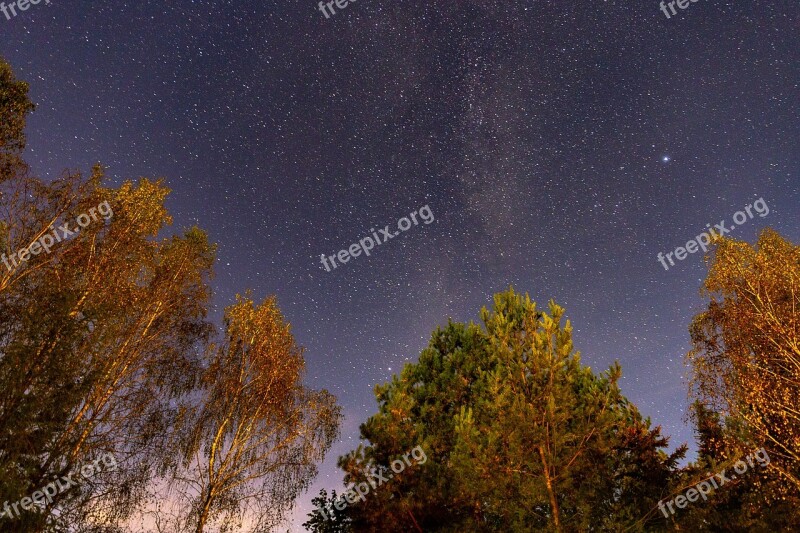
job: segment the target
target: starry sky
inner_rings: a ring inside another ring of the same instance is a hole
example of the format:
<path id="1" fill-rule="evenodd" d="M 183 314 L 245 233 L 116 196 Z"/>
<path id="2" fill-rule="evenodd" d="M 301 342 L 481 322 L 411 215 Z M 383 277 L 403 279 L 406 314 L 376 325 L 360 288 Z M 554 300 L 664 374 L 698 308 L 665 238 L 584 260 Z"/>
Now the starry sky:
<path id="1" fill-rule="evenodd" d="M 336 393 L 346 415 L 341 437 L 287 527 L 298 532 L 317 490 L 342 485 L 335 458 L 358 445 L 358 425 L 377 409 L 372 388 L 415 359 L 438 324 L 476 319 L 493 294 L 512 285 L 543 304 L 552 297 L 567 309 L 584 363 L 601 372 L 618 359 L 623 367 L 622 391 L 672 437 L 672 446 L 694 439 L 685 419 L 687 402 L 683 356 L 688 348 L 688 323 L 704 304 L 697 291 L 706 271 L 701 254 L 693 254 L 666 272 L 655 256 L 672 250 L 761 197 L 770 208 L 769 216 L 750 219 L 730 235 L 750 241 L 767 225 L 800 242 L 800 107 L 800 7 L 796 0 L 699 0 L 668 20 L 655 0 L 359 0 L 326 19 L 313 0 L 192 0 L 180 2 L 52 0 L 0 21 L 0 53 L 28 83 L 38 108 L 29 121 L 27 158 L 36 174 L 50 180 L 66 168 L 86 170 L 99 160 L 114 183 L 141 176 L 164 177 L 173 193 L 167 203 L 178 229 L 198 224 L 219 244 L 215 301 L 217 312 L 248 287 L 258 298 L 274 293 L 306 352 L 308 385 Z M 327 273 L 319 255 L 331 255 L 427 204 L 436 218 Z"/>

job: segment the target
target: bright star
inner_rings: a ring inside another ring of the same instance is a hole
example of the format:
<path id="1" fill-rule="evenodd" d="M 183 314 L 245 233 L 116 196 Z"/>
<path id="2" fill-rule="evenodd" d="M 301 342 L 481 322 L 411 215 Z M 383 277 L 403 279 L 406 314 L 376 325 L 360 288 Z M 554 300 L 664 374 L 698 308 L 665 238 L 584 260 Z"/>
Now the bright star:
<path id="1" fill-rule="evenodd" d="M 664 155 L 662 158 L 662 161 L 666 163 L 670 161 L 671 159 L 672 158 L 668 155 Z"/>

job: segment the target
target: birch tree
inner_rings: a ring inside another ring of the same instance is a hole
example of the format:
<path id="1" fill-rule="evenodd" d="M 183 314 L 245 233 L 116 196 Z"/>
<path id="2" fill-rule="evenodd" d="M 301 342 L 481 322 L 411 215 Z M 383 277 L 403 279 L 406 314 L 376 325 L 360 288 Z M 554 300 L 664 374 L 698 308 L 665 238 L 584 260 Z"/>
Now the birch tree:
<path id="1" fill-rule="evenodd" d="M 756 245 L 725 238 L 718 241 L 703 288 L 703 294 L 708 300 L 707 309 L 696 316 L 691 326 L 692 349 L 686 358 L 691 370 L 692 397 L 722 416 L 726 423 L 727 444 L 734 450 L 741 453 L 764 447 L 772 460 L 768 469 L 778 474 L 785 484 L 784 492 L 800 496 L 800 342 L 800 247 L 784 239 L 775 231 L 767 229 L 760 236 Z"/>
<path id="2" fill-rule="evenodd" d="M 224 342 L 211 348 L 208 368 L 203 377 L 204 396 L 198 408 L 187 417 L 190 437 L 183 448 L 183 461 L 176 465 L 170 493 L 183 502 L 174 523 L 183 526 L 182 530 L 200 533 L 213 525 L 216 531 L 266 531 L 283 521 L 299 493 L 307 488 L 317 471 L 316 463 L 320 461 L 337 437 L 341 415 L 333 397 L 326 391 L 312 391 L 302 384 L 305 363 L 302 354 L 273 297 L 256 306 L 249 297 L 240 297 L 225 313 L 226 332 Z"/>

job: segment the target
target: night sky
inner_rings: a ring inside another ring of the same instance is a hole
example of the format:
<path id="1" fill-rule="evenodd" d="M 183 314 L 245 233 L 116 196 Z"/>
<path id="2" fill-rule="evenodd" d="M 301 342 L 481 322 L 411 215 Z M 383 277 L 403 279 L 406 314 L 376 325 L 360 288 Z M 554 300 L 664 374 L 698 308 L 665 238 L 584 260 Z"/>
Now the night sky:
<path id="1" fill-rule="evenodd" d="M 437 324 L 478 319 L 478 310 L 509 284 L 543 304 L 552 297 L 567 310 L 584 363 L 600 372 L 619 359 L 624 373 L 623 392 L 672 438 L 671 447 L 694 438 L 686 421 L 687 393 L 683 363 L 691 317 L 704 306 L 697 290 L 706 272 L 700 252 L 665 271 L 655 256 L 667 253 L 761 197 L 770 215 L 749 220 L 729 235 L 750 241 L 767 225 L 800 243 L 800 106 L 800 6 L 797 1 L 699 0 L 667 19 L 656 0 L 597 1 L 359 0 L 326 19 L 313 0 L 128 2 L 55 0 L 34 5 L 9 21 L 0 13 L 0 53 L 28 83 L 38 108 L 29 121 L 26 157 L 36 174 L 50 180 L 66 168 L 87 170 L 99 160 L 114 183 L 141 176 L 164 177 L 173 192 L 168 202 L 177 230 L 198 224 L 219 244 L 215 300 L 217 312 L 248 287 L 258 299 L 274 293 L 306 353 L 308 385 L 333 391 L 346 411 L 341 442 L 332 449 L 311 491 L 299 500 L 292 531 L 298 530 L 319 487 L 340 488 L 342 476 L 335 459 L 358 444 L 358 425 L 377 409 L 372 388 L 417 358 Z M 428 204 L 436 222 L 420 225 L 327 273 L 319 255 L 332 255 Z"/>

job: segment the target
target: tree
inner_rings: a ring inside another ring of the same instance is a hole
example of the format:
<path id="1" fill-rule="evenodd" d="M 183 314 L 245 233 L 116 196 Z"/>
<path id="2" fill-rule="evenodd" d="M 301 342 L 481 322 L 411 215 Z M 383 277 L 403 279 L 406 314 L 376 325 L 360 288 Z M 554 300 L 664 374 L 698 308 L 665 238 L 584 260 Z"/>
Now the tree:
<path id="1" fill-rule="evenodd" d="M 691 408 L 691 415 L 696 424 L 696 432 L 699 448 L 697 460 L 682 469 L 673 481 L 668 500 L 679 494 L 685 494 L 688 489 L 715 476 L 718 473 L 727 472 L 728 482 L 693 505 L 680 509 L 669 518 L 670 530 L 683 531 L 718 531 L 741 532 L 761 531 L 766 532 L 790 530 L 791 526 L 796 524 L 796 511 L 798 502 L 796 498 L 773 498 L 768 495 L 774 490 L 769 486 L 776 481 L 774 475 L 765 470 L 762 461 L 764 457 L 759 453 L 759 460 L 750 459 L 747 471 L 742 475 L 734 474 L 737 462 L 756 450 L 750 449 L 745 452 L 730 447 L 725 437 L 725 424 L 719 414 L 706 408 L 701 402 L 695 402 Z"/>
<path id="2" fill-rule="evenodd" d="M 193 230 L 185 235 L 160 242 L 152 240 L 170 220 L 162 204 L 168 191 L 157 182 L 125 183 L 119 190 L 105 189 L 102 168 L 95 167 L 88 179 L 73 171 L 48 184 L 30 176 L 23 160 L 25 117 L 34 108 L 27 98 L 27 85 L 16 80 L 5 62 L 0 61 L 0 174 L 0 251 L 3 255 L 0 270 L 0 497 L 13 503 L 112 449 L 123 467 L 57 496 L 43 512 L 24 512 L 14 520 L 14 530 L 23 531 L 79 523 L 89 501 L 101 493 L 107 506 L 103 516 L 110 520 L 129 512 L 141 495 L 169 417 L 171 398 L 194 382 L 185 365 L 194 365 L 189 347 L 207 337 L 209 326 L 204 322 L 207 283 L 214 252 L 201 232 Z M 90 214 L 89 225 L 77 232 L 76 218 Z"/>
<path id="3" fill-rule="evenodd" d="M 0 121 L 0 183 L 12 175 L 23 166 L 20 156 L 25 146 L 24 128 L 27 114 L 34 110 L 34 106 L 28 97 L 28 84 L 15 78 L 11 66 L 0 57 L 0 117 L 3 117 Z"/>
<path id="4" fill-rule="evenodd" d="M 458 443 L 451 458 L 464 494 L 479 512 L 514 530 L 533 526 L 538 529 L 585 530 L 594 527 L 616 530 L 637 520 L 641 509 L 654 504 L 684 448 L 668 457 L 658 451 L 668 444 L 659 429 L 649 430 L 649 421 L 643 421 L 637 410 L 623 397 L 617 383 L 622 371 L 617 364 L 599 377 L 581 365 L 579 355 L 573 348 L 570 323 L 560 326 L 565 310 L 551 301 L 548 312 L 539 312 L 533 302 L 510 291 L 495 297 L 494 311 L 483 310 L 482 317 L 489 339 L 491 365 L 481 380 L 486 392 L 456 417 L 456 434 Z"/>
<path id="5" fill-rule="evenodd" d="M 380 411 L 361 426 L 362 437 L 370 444 L 339 459 L 348 484 L 365 480 L 371 471 L 386 471 L 391 460 L 413 446 L 423 446 L 431 461 L 395 476 L 387 486 L 370 493 L 366 501 L 347 508 L 356 531 L 462 531 L 537 530 L 574 531 L 595 528 L 616 531 L 631 526 L 642 530 L 664 522 L 655 516 L 637 524 L 643 510 L 654 506 L 664 494 L 685 446 L 668 456 L 663 450 L 668 441 L 623 397 L 616 382 L 622 374 L 617 364 L 601 377 L 581 365 L 579 355 L 573 350 L 570 324 L 561 325 L 564 310 L 551 302 L 548 314 L 537 310 L 535 303 L 511 290 L 495 296 L 493 310 L 482 310 L 483 327 L 451 323 L 443 330 L 437 330 L 418 363 L 405 366 L 400 377 L 375 389 Z"/>
<path id="6" fill-rule="evenodd" d="M 692 372 L 692 395 L 710 408 L 725 415 L 742 430 L 738 435 L 728 434 L 738 442 L 757 447 L 764 446 L 774 460 L 770 466 L 800 491 L 800 392 L 800 316 L 797 311 L 800 306 L 800 247 L 788 242 L 775 232 L 769 229 L 762 232 L 756 247 L 730 239 L 722 239 L 717 246 L 704 287 L 704 293 L 710 300 L 707 309 L 696 316 L 691 326 L 692 350 L 687 356 Z"/>
<path id="7" fill-rule="evenodd" d="M 304 529 L 317 533 L 347 533 L 352 531 L 352 521 L 345 511 L 336 510 L 335 503 L 340 499 L 334 489 L 329 499 L 326 489 L 322 489 L 317 497 L 312 500 L 312 504 L 316 505 L 316 509 L 309 514 L 309 520 L 303 524 Z"/>
<path id="8" fill-rule="evenodd" d="M 283 519 L 299 492 L 307 488 L 317 471 L 316 462 L 321 460 L 337 437 L 341 414 L 332 396 L 326 391 L 310 391 L 301 384 L 304 368 L 303 357 L 273 298 L 256 307 L 250 298 L 240 298 L 226 312 L 226 338 L 223 345 L 211 347 L 210 364 L 203 377 L 204 397 L 195 412 L 187 415 L 188 438 L 182 445 L 182 461 L 176 464 L 172 480 L 174 493 L 186 500 L 188 513 L 179 520 L 183 531 L 190 530 L 200 533 L 211 523 L 215 523 L 220 531 L 240 530 L 264 531 L 275 526 Z"/>
<path id="9" fill-rule="evenodd" d="M 136 186 L 126 182 L 118 191 L 101 187 L 102 174 L 99 167 L 87 181 L 74 173 L 50 185 L 33 183 L 34 194 L 11 194 L 3 196 L 9 217 L 6 257 L 31 246 L 52 228 L 71 221 L 103 202 L 109 207 L 107 220 L 99 219 L 65 241 L 0 275 L 0 329 L 2 333 L 0 369 L 0 450 L 0 466 L 7 500 L 14 501 L 73 471 L 77 466 L 111 451 L 119 460 L 119 470 L 92 479 L 97 491 L 87 484 L 59 495 L 44 513 L 29 512 L 20 522 L 50 520 L 80 522 L 85 503 L 98 494 L 103 494 L 109 520 L 131 512 L 144 493 L 145 486 L 166 451 L 164 436 L 171 423 L 174 399 L 195 386 L 199 367 L 192 348 L 209 336 L 209 326 L 204 320 L 209 292 L 207 282 L 214 257 L 213 249 L 198 229 L 159 242 L 152 239 L 169 220 L 163 205 L 167 190 L 158 183 L 143 180 Z"/>
<path id="10" fill-rule="evenodd" d="M 192 454 L 210 451 L 209 483 L 197 516 L 204 519 L 242 507 L 233 498 L 244 493 L 244 507 L 267 489 L 275 489 L 259 505 L 278 504 L 277 511 L 265 510 L 257 519 L 278 517 L 316 471 L 313 461 L 320 460 L 338 431 L 339 413 L 332 395 L 305 390 L 299 382 L 304 362 L 272 300 L 256 309 L 242 300 L 228 312 L 229 342 L 220 348 L 210 346 L 213 328 L 206 319 L 215 249 L 198 227 L 161 237 L 171 220 L 164 203 L 169 191 L 162 182 L 144 179 L 109 188 L 98 164 L 88 176 L 69 171 L 49 184 L 31 176 L 21 158 L 26 114 L 34 108 L 27 98 L 27 85 L 16 80 L 7 64 L 0 60 L 0 248 L 0 426 L 0 502 L 17 502 L 100 457 L 114 457 L 117 468 L 99 472 L 35 507 L 0 516 L 0 529 L 18 532 L 63 530 L 103 532 L 122 531 L 154 495 L 163 500 L 169 479 Z M 262 492 L 244 491 L 261 483 Z"/>
<path id="11" fill-rule="evenodd" d="M 703 456 L 719 461 L 746 454 L 763 447 L 771 458 L 767 471 L 748 474 L 748 488 L 740 493 L 742 500 L 731 505 L 727 512 L 720 512 L 717 522 L 727 522 L 737 508 L 751 522 L 761 520 L 778 527 L 800 523 L 800 515 L 796 512 L 800 489 L 800 374 L 800 342 L 798 316 L 800 302 L 800 247 L 791 243 L 772 230 L 768 229 L 762 232 L 755 246 L 728 238 L 718 239 L 701 293 L 709 299 L 707 309 L 695 317 L 690 327 L 692 350 L 686 355 L 691 377 L 691 396 L 696 400 L 695 423 L 709 438 Z M 710 435 L 707 431 L 710 419 L 714 428 Z M 769 507 L 770 513 L 758 512 Z"/>

